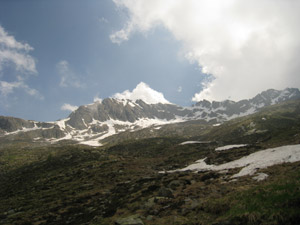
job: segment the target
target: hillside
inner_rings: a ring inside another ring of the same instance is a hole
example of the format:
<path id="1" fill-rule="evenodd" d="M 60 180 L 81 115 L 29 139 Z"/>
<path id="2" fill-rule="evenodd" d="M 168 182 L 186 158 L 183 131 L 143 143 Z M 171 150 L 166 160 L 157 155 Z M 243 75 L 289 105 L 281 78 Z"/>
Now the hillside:
<path id="1" fill-rule="evenodd" d="M 294 100 L 267 107 L 255 114 L 230 120 L 216 126 L 205 121 L 190 121 L 182 123 L 150 127 L 134 132 L 125 132 L 106 138 L 107 145 L 96 147 L 63 143 L 35 147 L 19 142 L 0 149 L 0 216 L 1 224 L 151 224 L 297 224 L 300 219 L 299 198 L 300 162 L 290 160 L 300 152 L 300 100 Z M 254 174 L 237 177 L 232 177 L 241 171 L 245 166 L 218 171 L 207 169 L 194 172 L 188 170 L 176 171 L 193 164 L 198 160 L 204 159 L 205 165 L 222 166 L 253 154 L 268 153 L 267 157 L 274 157 L 273 148 L 292 145 L 295 149 L 293 155 L 283 155 L 281 162 L 257 169 Z M 234 145 L 230 147 L 223 146 Z"/>

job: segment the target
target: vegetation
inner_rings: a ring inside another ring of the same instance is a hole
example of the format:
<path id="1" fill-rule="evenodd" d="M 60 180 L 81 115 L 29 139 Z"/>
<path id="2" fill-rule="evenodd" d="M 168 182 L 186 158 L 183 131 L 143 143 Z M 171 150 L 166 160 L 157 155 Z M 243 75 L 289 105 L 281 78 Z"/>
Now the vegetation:
<path id="1" fill-rule="evenodd" d="M 192 123 L 193 128 L 198 127 L 197 132 L 187 132 L 183 135 L 177 135 L 173 132 L 161 136 L 135 140 L 135 133 L 129 134 L 131 138 L 120 142 L 123 138 L 102 147 L 96 148 L 66 143 L 49 146 L 32 145 L 21 142 L 1 146 L 0 151 L 0 224 L 123 224 L 129 220 L 151 225 L 165 224 L 297 224 L 300 219 L 300 162 L 277 165 L 258 171 L 270 175 L 266 180 L 257 181 L 248 176 L 234 180 L 230 177 L 240 170 L 235 169 L 219 173 L 210 171 L 194 173 L 189 172 L 159 173 L 159 171 L 171 170 L 183 167 L 199 159 L 207 157 L 206 162 L 210 164 L 219 164 L 233 160 L 265 148 L 299 143 L 300 137 L 299 102 L 290 102 L 276 107 L 271 107 L 257 114 L 227 122 L 217 127 Z M 226 144 L 250 144 L 241 148 L 218 152 L 213 149 Z M 210 142 L 199 144 L 179 145 L 186 140 L 205 140 Z M 162 129 L 176 130 L 170 126 Z M 210 128 L 202 132 L 203 126 Z"/>

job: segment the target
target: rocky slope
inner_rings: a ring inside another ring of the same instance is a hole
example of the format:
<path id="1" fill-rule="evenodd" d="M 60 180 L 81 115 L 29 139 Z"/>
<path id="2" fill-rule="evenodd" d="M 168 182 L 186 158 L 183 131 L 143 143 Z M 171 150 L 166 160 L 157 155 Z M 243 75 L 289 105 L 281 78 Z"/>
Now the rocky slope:
<path id="1" fill-rule="evenodd" d="M 151 127 L 131 133 L 133 138 L 123 140 L 114 145 L 107 145 L 96 148 L 82 145 L 54 145 L 38 147 L 25 146 L 20 142 L 6 148 L 0 148 L 0 224 L 78 224 L 105 225 L 116 224 L 167 225 L 171 224 L 186 225 L 202 224 L 206 225 L 237 224 L 300 224 L 300 188 L 300 160 L 300 100 L 294 100 L 267 107 L 257 113 L 227 121 L 218 126 L 211 126 L 203 132 L 195 132 L 195 127 L 207 126 L 193 121 L 177 124 L 169 124 L 156 131 L 166 130 L 165 137 L 146 138 L 135 140 L 136 135 L 146 131 L 150 133 Z M 172 126 L 177 130 L 183 129 L 184 135 L 189 128 L 194 131 L 188 139 L 185 135 L 170 137 Z M 197 171 L 182 168 L 200 162 L 203 168 L 196 167 Z M 237 176 L 250 166 L 255 171 Z M 123 136 L 125 132 L 114 136 Z"/>
<path id="2" fill-rule="evenodd" d="M 248 100 L 243 100 L 236 102 L 228 100 L 220 102 L 215 101 L 211 102 L 204 100 L 197 103 L 190 107 L 183 107 L 172 104 L 148 104 L 141 100 L 132 101 L 127 99 L 117 99 L 109 98 L 87 105 L 81 106 L 76 110 L 70 114 L 68 118 L 59 121 L 44 123 L 37 122 L 8 117 L 0 117 L 0 138 L 4 140 L 16 140 L 23 139 L 42 142 L 47 141 L 51 143 L 64 140 L 73 140 L 85 144 L 97 146 L 100 145 L 99 141 L 118 133 L 126 131 L 134 131 L 143 128 L 158 125 L 172 124 L 182 122 L 198 120 L 211 124 L 217 124 L 239 117 L 251 114 L 259 111 L 264 107 L 290 100 L 300 99 L 300 89 L 290 88 L 281 91 L 270 89 L 259 94 L 253 98 Z"/>

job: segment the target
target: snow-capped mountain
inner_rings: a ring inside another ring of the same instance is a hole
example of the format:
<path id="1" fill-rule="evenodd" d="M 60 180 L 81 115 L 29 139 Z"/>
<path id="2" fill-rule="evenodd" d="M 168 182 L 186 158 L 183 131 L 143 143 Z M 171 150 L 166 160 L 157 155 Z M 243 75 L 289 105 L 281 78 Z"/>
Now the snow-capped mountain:
<path id="1" fill-rule="evenodd" d="M 215 101 L 211 102 L 204 100 L 197 103 L 190 107 L 183 107 L 172 104 L 168 102 L 151 104 L 139 99 L 129 100 L 131 99 L 123 99 L 119 96 L 116 98 L 109 98 L 86 105 L 81 106 L 70 114 L 68 118 L 53 122 L 40 122 L 30 121 L 9 117 L 0 117 L 0 137 L 7 137 L 13 139 L 17 137 L 29 138 L 36 141 L 40 140 L 54 142 L 62 140 L 74 140 L 83 144 L 96 145 L 101 145 L 100 141 L 109 136 L 128 130 L 133 131 L 154 125 L 161 125 L 188 121 L 193 120 L 203 120 L 213 124 L 221 123 L 228 120 L 254 113 L 267 106 L 289 100 L 300 99 L 300 89 L 290 88 L 281 91 L 270 89 L 259 94 L 253 98 L 248 100 L 242 100 L 237 102 L 228 100 L 220 102 Z"/>

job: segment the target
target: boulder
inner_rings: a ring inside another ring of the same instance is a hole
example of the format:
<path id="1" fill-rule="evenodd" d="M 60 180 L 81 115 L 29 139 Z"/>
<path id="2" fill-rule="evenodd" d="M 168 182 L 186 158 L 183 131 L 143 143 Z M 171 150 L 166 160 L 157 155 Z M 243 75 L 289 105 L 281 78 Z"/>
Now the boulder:
<path id="1" fill-rule="evenodd" d="M 144 224 L 140 218 L 139 219 L 139 215 L 133 215 L 125 218 L 121 218 L 115 221 L 115 225 L 144 225 Z"/>

